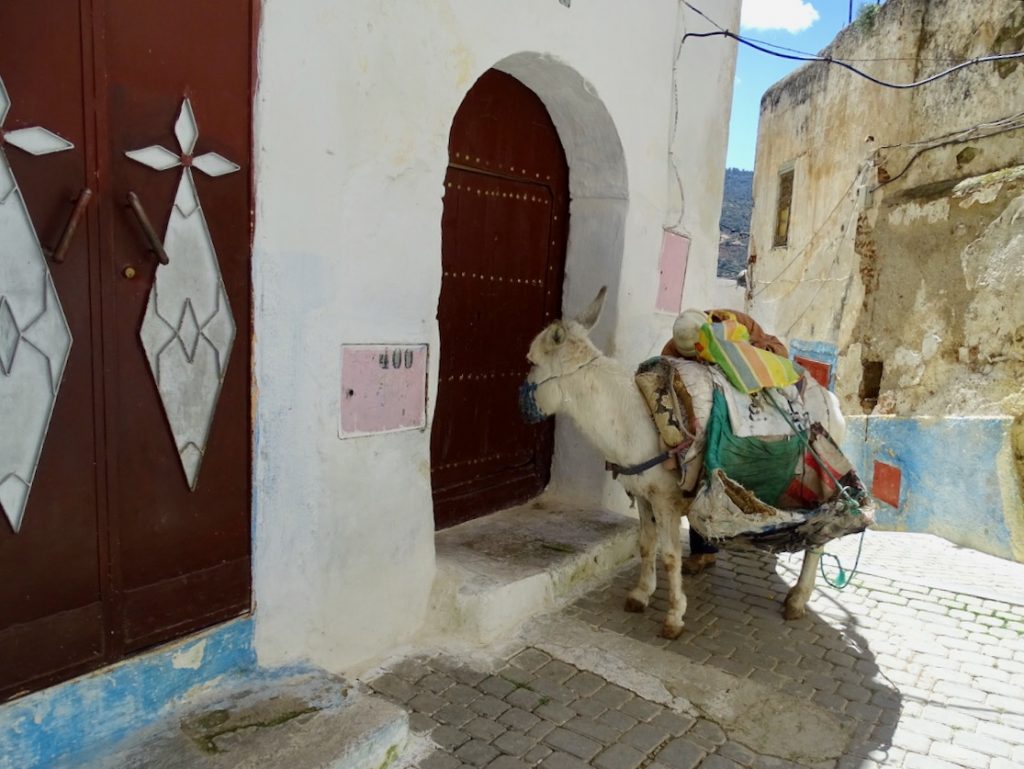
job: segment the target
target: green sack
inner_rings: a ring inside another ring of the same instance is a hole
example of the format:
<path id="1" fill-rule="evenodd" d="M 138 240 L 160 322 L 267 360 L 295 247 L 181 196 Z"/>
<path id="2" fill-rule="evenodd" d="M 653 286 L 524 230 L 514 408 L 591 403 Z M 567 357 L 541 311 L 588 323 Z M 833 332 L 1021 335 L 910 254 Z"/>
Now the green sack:
<path id="1" fill-rule="evenodd" d="M 765 440 L 755 437 L 736 438 L 731 428 L 725 396 L 716 390 L 713 395 L 713 402 L 706 435 L 705 460 L 706 477 L 710 479 L 714 470 L 721 469 L 729 478 L 747 489 L 763 502 L 770 505 L 776 505 L 793 480 L 797 463 L 802 457 L 807 434 L 795 434 L 778 440 Z"/>

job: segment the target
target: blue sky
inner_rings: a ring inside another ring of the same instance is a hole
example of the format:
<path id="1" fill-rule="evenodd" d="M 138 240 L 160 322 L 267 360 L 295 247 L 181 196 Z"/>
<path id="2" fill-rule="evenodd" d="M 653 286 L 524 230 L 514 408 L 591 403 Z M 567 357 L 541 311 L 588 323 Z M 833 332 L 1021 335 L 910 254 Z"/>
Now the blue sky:
<path id="1" fill-rule="evenodd" d="M 741 27 L 741 36 L 814 53 L 826 46 L 847 24 L 850 0 L 743 0 Z M 760 97 L 771 85 L 798 67 L 800 63 L 771 56 L 739 44 L 737 68 L 730 125 L 727 166 L 753 170 Z M 693 4 L 714 19 L 714 2 L 709 0 L 691 0 Z M 864 0 L 853 0 L 853 17 Z M 699 45 L 699 39 L 686 44 Z"/>

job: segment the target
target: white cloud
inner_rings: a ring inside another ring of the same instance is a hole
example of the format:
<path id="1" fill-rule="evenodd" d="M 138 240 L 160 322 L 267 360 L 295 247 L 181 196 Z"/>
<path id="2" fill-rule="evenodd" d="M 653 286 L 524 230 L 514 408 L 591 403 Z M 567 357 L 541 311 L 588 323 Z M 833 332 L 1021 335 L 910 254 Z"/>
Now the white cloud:
<path id="1" fill-rule="evenodd" d="M 792 33 L 804 31 L 820 18 L 812 3 L 806 0 L 743 0 L 741 16 L 741 28 L 757 30 L 782 30 Z"/>

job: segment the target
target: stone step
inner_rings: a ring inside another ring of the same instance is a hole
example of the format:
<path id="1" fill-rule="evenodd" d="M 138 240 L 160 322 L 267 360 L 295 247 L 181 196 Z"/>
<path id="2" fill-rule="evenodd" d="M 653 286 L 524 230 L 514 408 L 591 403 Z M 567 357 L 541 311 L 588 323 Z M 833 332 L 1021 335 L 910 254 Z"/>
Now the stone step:
<path id="1" fill-rule="evenodd" d="M 478 644 L 488 644 L 499 639 L 536 614 L 555 608 L 606 580 L 637 553 L 637 519 L 607 510 L 584 510 L 561 506 L 553 502 L 536 501 L 531 504 L 499 512 L 440 532 L 435 537 L 437 568 L 427 626 L 428 635 L 456 638 Z"/>
<path id="2" fill-rule="evenodd" d="M 157 723 L 114 744 L 94 747 L 87 755 L 69 757 L 59 769 L 240 769 L 380 769 L 392 763 L 404 749 L 408 736 L 408 716 L 402 709 L 378 697 L 354 692 L 344 680 L 318 670 L 293 669 L 257 672 L 192 693 Z"/>

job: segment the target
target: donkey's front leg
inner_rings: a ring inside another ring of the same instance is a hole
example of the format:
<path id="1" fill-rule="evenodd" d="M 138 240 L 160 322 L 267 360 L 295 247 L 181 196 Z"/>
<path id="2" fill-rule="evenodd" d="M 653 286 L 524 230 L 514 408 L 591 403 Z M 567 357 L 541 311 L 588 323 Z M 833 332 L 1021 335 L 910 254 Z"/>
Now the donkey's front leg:
<path id="1" fill-rule="evenodd" d="M 625 605 L 625 610 L 631 612 L 642 612 L 647 607 L 650 598 L 656 587 L 656 563 L 658 539 L 658 531 L 657 522 L 650 502 L 643 498 L 637 497 L 639 521 L 640 572 L 637 585 L 629 592 Z"/>
<path id="2" fill-rule="evenodd" d="M 682 552 L 680 535 L 681 511 L 672 501 L 666 500 L 657 505 L 656 510 L 662 559 L 668 581 L 669 595 L 669 605 L 664 624 L 660 634 L 664 638 L 677 639 L 683 630 L 683 619 L 686 609 L 686 598 L 682 588 L 682 578 L 680 566 L 682 557 Z"/>
<path id="3" fill-rule="evenodd" d="M 806 549 L 800 573 L 797 583 L 788 593 L 785 601 L 783 614 L 786 620 L 795 620 L 803 617 L 806 612 L 806 605 L 814 586 L 817 571 L 823 551 L 821 547 Z"/>

